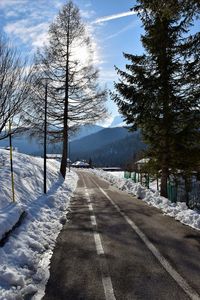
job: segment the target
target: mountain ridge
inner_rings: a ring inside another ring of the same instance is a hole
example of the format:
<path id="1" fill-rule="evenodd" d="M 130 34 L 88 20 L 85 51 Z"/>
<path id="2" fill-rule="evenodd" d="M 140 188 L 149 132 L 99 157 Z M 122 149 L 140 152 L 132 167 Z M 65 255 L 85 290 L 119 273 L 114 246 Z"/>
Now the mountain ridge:
<path id="1" fill-rule="evenodd" d="M 86 137 L 76 141 L 70 143 L 70 158 L 72 161 L 77 160 L 88 160 L 92 159 L 94 165 L 98 167 L 113 166 L 123 166 L 131 160 L 133 160 L 133 158 L 137 153 L 146 148 L 145 144 L 142 142 L 140 132 L 130 132 L 128 128 L 122 127 L 116 127 L 112 128 L 106 128 L 95 134 Z"/>
<path id="2" fill-rule="evenodd" d="M 132 160 L 134 155 L 145 148 L 145 144 L 141 141 L 141 137 L 139 132 L 130 132 L 127 127 L 112 127 L 104 128 L 97 126 L 89 129 L 93 131 L 93 133 L 82 137 L 76 138 L 69 143 L 69 156 L 72 161 L 78 160 L 87 160 L 92 159 L 95 166 L 122 166 L 128 161 Z M 43 147 L 42 143 L 38 141 L 35 137 L 29 137 L 28 132 L 24 132 L 23 134 L 13 137 L 13 147 L 18 148 L 18 151 L 27 154 L 37 156 L 43 156 Z M 51 144 L 47 145 L 47 154 L 60 154 L 62 149 L 62 142 L 57 144 Z M 6 140 L 0 140 L 0 147 L 5 147 L 9 146 L 8 139 Z M 89 130 L 87 129 L 82 131 L 83 135 Z"/>

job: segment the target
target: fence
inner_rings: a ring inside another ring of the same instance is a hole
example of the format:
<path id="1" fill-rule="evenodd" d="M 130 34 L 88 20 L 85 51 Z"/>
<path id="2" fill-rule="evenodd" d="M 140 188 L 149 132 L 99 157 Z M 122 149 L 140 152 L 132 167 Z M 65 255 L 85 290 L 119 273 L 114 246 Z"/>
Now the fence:
<path id="1" fill-rule="evenodd" d="M 198 181 L 194 182 L 192 182 L 191 192 L 189 194 L 189 207 L 191 208 L 195 208 L 200 209 L 200 182 Z"/>
<path id="2" fill-rule="evenodd" d="M 167 190 L 168 198 L 171 202 L 176 203 L 177 201 L 177 194 L 178 196 L 177 192 L 177 188 L 174 182 L 168 181 L 167 186 Z"/>
<path id="3" fill-rule="evenodd" d="M 200 182 L 193 176 L 192 178 L 191 176 L 189 190 L 187 193 L 185 186 L 185 181 L 180 177 L 176 182 L 171 180 L 168 181 L 168 198 L 173 202 L 187 202 L 189 207 L 192 208 L 196 208 L 200 209 Z"/>
<path id="4" fill-rule="evenodd" d="M 124 174 L 124 178 L 128 179 L 132 179 L 135 183 L 139 182 L 143 185 L 148 188 L 150 187 L 150 178 L 149 174 L 143 173 L 133 172 L 125 171 Z"/>
<path id="5" fill-rule="evenodd" d="M 187 194 L 185 187 L 185 183 L 184 179 L 180 176 L 178 179 L 170 178 L 168 179 L 167 188 L 168 199 L 172 202 L 174 203 L 179 202 L 187 202 L 190 208 L 195 208 L 200 209 L 200 183 L 195 176 L 193 176 L 191 178 L 190 190 Z M 135 183 L 139 182 L 144 186 L 148 188 L 150 187 L 150 183 L 155 180 L 155 178 L 149 176 L 149 174 L 133 172 L 125 171 L 124 174 L 124 178 L 128 179 L 132 179 Z M 157 177 L 156 179 L 157 183 L 156 186 L 157 186 L 157 190 L 159 190 L 159 182 Z"/>

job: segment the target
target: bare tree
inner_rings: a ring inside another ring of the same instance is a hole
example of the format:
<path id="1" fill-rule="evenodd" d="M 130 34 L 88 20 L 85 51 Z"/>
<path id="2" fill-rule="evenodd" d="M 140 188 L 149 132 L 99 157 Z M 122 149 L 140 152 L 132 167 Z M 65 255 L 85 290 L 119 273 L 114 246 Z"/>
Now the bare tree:
<path id="1" fill-rule="evenodd" d="M 85 26 L 82 22 L 80 17 L 79 10 L 70 0 L 60 11 L 55 21 L 50 27 L 49 34 L 49 44 L 41 51 L 36 55 L 36 65 L 38 69 L 37 73 L 41 77 L 48 81 L 48 131 L 51 135 L 54 141 L 62 141 L 62 157 L 60 170 L 63 177 L 65 178 L 67 161 L 67 148 L 69 132 L 70 129 L 79 127 L 80 125 L 94 123 L 102 118 L 106 114 L 105 103 L 107 97 L 105 90 L 101 90 L 97 84 L 98 76 L 98 71 L 93 65 L 93 53 L 90 40 Z M 40 100 L 36 101 L 34 99 L 33 103 L 35 111 L 40 111 L 41 104 Z M 38 99 L 44 99 L 44 96 L 39 95 Z M 42 91 L 40 86 L 39 91 Z M 33 122 L 35 117 L 33 116 Z"/>
<path id="2" fill-rule="evenodd" d="M 26 62 L 23 62 L 16 50 L 13 46 L 6 38 L 6 37 L 0 34 L 0 139 L 6 138 L 10 133 L 6 126 L 8 121 L 15 122 L 15 125 L 11 132 L 14 132 L 19 128 L 18 126 L 20 122 L 20 113 L 22 109 L 22 106 L 26 98 L 27 98 L 30 86 L 29 83 L 30 76 L 30 71 L 27 72 Z"/>

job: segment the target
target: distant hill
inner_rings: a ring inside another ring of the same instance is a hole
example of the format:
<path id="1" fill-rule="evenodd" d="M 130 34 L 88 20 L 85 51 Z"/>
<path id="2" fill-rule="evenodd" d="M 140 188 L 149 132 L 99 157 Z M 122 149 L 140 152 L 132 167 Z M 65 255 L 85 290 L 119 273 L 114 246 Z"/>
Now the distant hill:
<path id="1" fill-rule="evenodd" d="M 146 147 L 145 146 L 141 139 L 139 132 L 130 133 L 127 128 L 123 127 L 104 128 L 96 125 L 82 128 L 81 132 L 76 135 L 75 139 L 71 141 L 69 149 L 70 151 L 69 156 L 72 161 L 74 161 L 83 159 L 88 160 L 91 158 L 95 166 L 123 166 L 127 162 L 133 158 L 134 155 Z M 30 138 L 29 134 L 26 132 L 13 137 L 13 146 L 18 149 L 18 151 L 23 153 L 38 156 L 43 156 L 43 145 L 35 138 Z M 62 143 L 52 144 L 48 145 L 47 150 L 48 153 L 61 153 Z M 0 140 L 0 147 L 5 147 L 9 146 L 8 139 Z M 94 132 L 91 135 L 90 132 Z"/>
<path id="2" fill-rule="evenodd" d="M 120 127 L 117 127 L 113 128 L 105 128 L 98 132 L 94 134 L 89 135 L 81 139 L 71 142 L 70 145 L 71 153 L 80 152 L 84 152 L 89 150 L 92 151 L 96 150 L 100 147 L 104 147 L 103 146 L 116 141 L 125 137 L 130 134 L 126 128 Z"/>
<path id="3" fill-rule="evenodd" d="M 42 156 L 43 154 L 43 142 L 41 139 L 40 141 L 35 137 L 30 137 L 29 133 L 25 131 L 25 132 L 14 135 L 12 140 L 13 146 L 13 147 L 17 148 L 19 152 L 31 155 L 38 156 Z M 80 130 L 70 139 L 72 140 L 76 140 L 97 132 L 103 129 L 103 127 L 96 125 L 84 125 L 86 126 L 82 126 Z M 57 143 L 55 144 L 51 144 L 47 145 L 47 152 L 50 153 L 61 153 L 61 143 Z M 0 148 L 4 148 L 9 146 L 9 141 L 7 137 L 6 139 L 2 140 L 0 140 Z"/>
<path id="4" fill-rule="evenodd" d="M 138 132 L 130 133 L 127 128 L 119 127 L 113 128 L 106 128 L 100 131 L 95 134 L 90 135 L 86 137 L 70 143 L 70 156 L 71 160 L 75 160 L 82 159 L 88 160 L 91 158 L 95 166 L 122 166 L 132 159 L 134 155 L 145 148 L 145 144 L 141 140 L 140 133 Z"/>
<path id="5" fill-rule="evenodd" d="M 40 142 L 34 137 L 30 137 L 30 136 L 27 131 L 24 133 L 20 133 L 19 135 L 13 136 L 12 141 L 13 147 L 17 148 L 19 152 L 35 156 L 42 156 L 43 154 L 43 146 L 42 141 Z M 57 145 L 51 144 L 52 145 L 47 145 L 47 152 L 50 153 L 57 153 L 59 150 L 60 152 L 60 146 L 58 143 Z M 0 141 L 0 147 L 3 148 L 7 147 L 9 146 L 9 142 L 8 137 L 7 139 L 1 140 Z"/>
<path id="6" fill-rule="evenodd" d="M 97 132 L 103 129 L 103 127 L 98 125 L 83 125 L 85 126 L 81 126 L 80 130 L 71 137 L 70 136 L 70 140 L 74 141 L 75 140 L 79 139 Z"/>

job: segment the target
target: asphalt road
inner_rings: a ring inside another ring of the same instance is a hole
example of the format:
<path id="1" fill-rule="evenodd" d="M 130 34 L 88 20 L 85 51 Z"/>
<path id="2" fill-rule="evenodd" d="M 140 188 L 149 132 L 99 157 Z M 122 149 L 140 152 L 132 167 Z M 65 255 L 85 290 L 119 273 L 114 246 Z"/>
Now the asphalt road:
<path id="1" fill-rule="evenodd" d="M 169 217 L 163 215 L 155 208 L 150 207 L 142 201 L 114 188 L 107 182 L 86 171 L 79 171 L 79 180 L 76 192 L 71 202 L 69 220 L 65 225 L 58 238 L 56 247 L 51 261 L 50 276 L 46 289 L 46 293 L 43 300 L 75 300 L 79 299 L 86 300 L 122 300 L 145 299 L 151 300 L 174 299 L 186 300 L 191 299 L 195 300 L 200 299 L 200 233 L 180 223 Z"/>

